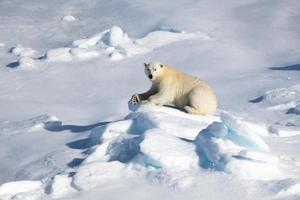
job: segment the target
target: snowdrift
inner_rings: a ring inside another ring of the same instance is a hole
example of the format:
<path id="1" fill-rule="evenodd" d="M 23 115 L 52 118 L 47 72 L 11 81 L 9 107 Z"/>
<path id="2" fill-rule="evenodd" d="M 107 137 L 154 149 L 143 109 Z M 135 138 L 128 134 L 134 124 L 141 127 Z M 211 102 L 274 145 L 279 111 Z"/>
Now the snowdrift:
<path id="1" fill-rule="evenodd" d="M 278 158 L 270 152 L 269 147 L 259 135 L 263 135 L 261 127 L 252 126 L 233 115 L 223 112 L 220 117 L 211 117 L 193 116 L 172 108 L 147 105 L 137 106 L 129 104 L 129 109 L 134 111 L 121 120 L 92 129 L 90 136 L 90 148 L 85 159 L 77 168 L 68 170 L 64 174 L 56 175 L 52 181 L 44 183 L 45 190 L 52 198 L 59 198 L 80 190 L 87 190 L 101 186 L 115 184 L 121 179 L 125 181 L 137 176 L 144 178 L 149 181 L 181 188 L 193 184 L 195 174 L 203 170 L 210 170 L 236 176 L 243 179 L 260 180 L 271 180 L 279 178 L 281 174 L 278 167 Z M 7 186 L 2 185 L 0 190 L 3 197 L 25 194 L 29 184 L 23 190 L 6 190 Z M 34 196 L 40 196 L 35 192 L 41 190 L 34 190 Z"/>
<path id="2" fill-rule="evenodd" d="M 205 34 L 200 32 L 190 33 L 186 33 L 182 31 L 170 29 L 164 29 L 158 30 L 151 32 L 144 37 L 139 39 L 134 39 L 129 37 L 121 28 L 117 26 L 113 26 L 112 28 L 101 32 L 94 35 L 86 38 L 73 41 L 69 47 L 65 47 L 54 49 L 49 50 L 46 54 L 46 61 L 63 61 L 80 60 L 84 60 L 93 58 L 101 56 L 107 56 L 113 60 L 119 60 L 128 57 L 149 52 L 155 49 L 168 44 L 179 41 L 195 39 L 206 40 L 213 40 L 209 36 Z"/>
<path id="3" fill-rule="evenodd" d="M 82 39 L 75 40 L 69 45 L 48 50 L 44 55 L 42 55 L 34 49 L 26 48 L 19 44 L 16 46 L 11 48 L 10 53 L 19 57 L 18 62 L 11 64 L 18 66 L 23 69 L 33 69 L 40 63 L 45 61 L 48 62 L 58 62 L 86 60 L 103 56 L 108 57 L 113 60 L 118 60 L 136 55 L 150 52 L 158 48 L 175 42 L 187 40 L 198 40 L 209 41 L 214 40 L 206 34 L 201 32 L 187 33 L 180 30 L 163 28 L 150 32 L 144 38 L 132 38 L 118 26 L 113 26 L 111 28 Z M 71 22 L 77 20 L 72 16 L 64 16 L 63 21 Z"/>

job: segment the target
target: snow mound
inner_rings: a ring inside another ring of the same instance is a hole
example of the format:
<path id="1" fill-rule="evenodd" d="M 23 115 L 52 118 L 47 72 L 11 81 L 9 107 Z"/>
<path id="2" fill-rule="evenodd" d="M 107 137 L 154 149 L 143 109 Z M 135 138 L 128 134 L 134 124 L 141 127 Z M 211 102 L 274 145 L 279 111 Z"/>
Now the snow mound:
<path id="1" fill-rule="evenodd" d="M 90 37 L 73 41 L 71 46 L 69 47 L 54 49 L 49 50 L 46 54 L 46 61 L 70 61 L 74 59 L 76 60 L 89 59 L 101 56 L 107 56 L 113 60 L 119 60 L 128 57 L 149 52 L 157 48 L 179 41 L 196 39 L 205 40 L 213 40 L 209 36 L 203 33 L 199 32 L 191 33 L 187 33 L 180 31 L 173 31 L 173 29 L 168 30 L 168 29 L 151 32 L 144 37 L 139 39 L 134 39 L 129 37 L 121 28 L 117 26 L 113 26 L 112 28 L 96 34 Z"/>
<path id="2" fill-rule="evenodd" d="M 37 52 L 34 50 L 30 48 L 26 48 L 19 44 L 17 46 L 12 48 L 11 51 L 11 53 L 15 55 L 15 56 L 26 57 L 31 57 L 35 56 Z"/>
<path id="3" fill-rule="evenodd" d="M 151 106 L 152 105 L 134 106 L 129 104 L 132 112 L 123 120 L 107 124 L 103 126 L 93 129 L 90 136 L 91 143 L 98 145 L 83 163 L 115 161 L 119 161 L 123 163 L 135 163 L 148 169 L 165 170 L 171 176 L 176 176 L 174 171 L 195 171 L 200 167 L 218 170 L 247 179 L 261 179 L 263 180 L 277 178 L 280 174 L 279 170 L 277 166 L 278 158 L 270 153 L 269 147 L 261 138 L 259 132 L 264 128 L 253 125 L 227 113 L 222 113 L 221 118 L 215 117 L 211 117 L 193 116 L 172 108 Z"/>
<path id="4" fill-rule="evenodd" d="M 19 66 L 22 68 L 28 69 L 35 68 L 36 65 L 35 60 L 29 57 L 24 57 L 20 58 L 19 62 Z"/>
<path id="5" fill-rule="evenodd" d="M 36 64 L 36 60 L 35 57 L 37 57 L 38 53 L 36 50 L 30 48 L 26 48 L 19 44 L 15 47 L 11 48 L 10 52 L 16 56 L 20 57 L 19 61 L 18 62 L 18 66 L 23 69 L 31 69 L 35 68 Z"/>
<path id="6" fill-rule="evenodd" d="M 53 182 L 51 186 L 51 197 L 55 199 L 63 197 L 66 195 L 68 195 L 77 191 L 76 189 L 71 186 L 72 182 L 72 178 L 70 177 L 66 174 L 61 174 L 63 175 L 56 175 L 54 178 Z"/>
<path id="7" fill-rule="evenodd" d="M 74 16 L 70 15 L 67 15 L 63 17 L 62 20 L 66 22 L 73 22 L 77 20 Z"/>

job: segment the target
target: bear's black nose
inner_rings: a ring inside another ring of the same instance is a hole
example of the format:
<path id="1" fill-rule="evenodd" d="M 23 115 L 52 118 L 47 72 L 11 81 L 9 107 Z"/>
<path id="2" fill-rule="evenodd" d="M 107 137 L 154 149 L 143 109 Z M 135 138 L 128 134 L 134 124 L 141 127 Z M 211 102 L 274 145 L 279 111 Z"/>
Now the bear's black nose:
<path id="1" fill-rule="evenodd" d="M 150 74 L 149 77 L 151 80 L 153 77 L 153 75 Z"/>

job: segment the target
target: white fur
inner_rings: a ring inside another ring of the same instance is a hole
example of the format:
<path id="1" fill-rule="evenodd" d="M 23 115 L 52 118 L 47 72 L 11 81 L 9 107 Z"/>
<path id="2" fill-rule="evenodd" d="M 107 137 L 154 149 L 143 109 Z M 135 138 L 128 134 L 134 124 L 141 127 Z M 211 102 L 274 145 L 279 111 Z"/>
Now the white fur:
<path id="1" fill-rule="evenodd" d="M 152 63 L 145 63 L 145 73 L 149 78 L 152 82 L 151 88 L 146 92 L 141 94 L 133 95 L 132 100 L 133 103 L 149 103 L 157 105 L 165 105 L 169 103 L 174 104 L 178 108 L 187 111 L 188 113 L 202 115 L 211 115 L 215 114 L 217 106 L 217 101 L 216 96 L 214 92 L 210 86 L 206 83 L 195 77 L 176 70 L 168 65 L 157 62 Z"/>

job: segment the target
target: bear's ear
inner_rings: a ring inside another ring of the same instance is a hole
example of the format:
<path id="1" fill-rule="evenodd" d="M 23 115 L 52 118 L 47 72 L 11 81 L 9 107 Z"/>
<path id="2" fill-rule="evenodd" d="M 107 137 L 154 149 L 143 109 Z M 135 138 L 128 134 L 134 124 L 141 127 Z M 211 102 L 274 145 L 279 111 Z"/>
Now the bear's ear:
<path id="1" fill-rule="evenodd" d="M 150 66 L 148 65 L 150 64 L 145 62 L 144 65 L 146 67 Z"/>
<path id="2" fill-rule="evenodd" d="M 164 65 L 160 64 L 160 67 L 163 68 L 163 66 Z"/>

